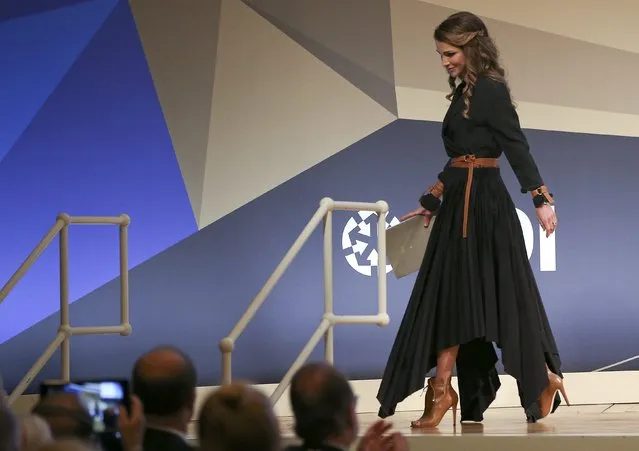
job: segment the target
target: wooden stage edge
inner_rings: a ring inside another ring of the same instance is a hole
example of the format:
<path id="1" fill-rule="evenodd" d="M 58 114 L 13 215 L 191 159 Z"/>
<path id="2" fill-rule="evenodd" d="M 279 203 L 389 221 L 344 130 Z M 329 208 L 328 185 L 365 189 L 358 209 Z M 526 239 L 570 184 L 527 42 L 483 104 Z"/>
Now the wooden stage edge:
<path id="1" fill-rule="evenodd" d="M 639 449 L 639 404 L 618 404 L 596 405 L 561 406 L 554 414 L 534 424 L 526 424 L 522 408 L 489 408 L 482 423 L 469 423 L 453 426 L 452 414 L 450 410 L 437 428 L 429 430 L 411 430 L 410 421 L 422 415 L 420 411 L 401 411 L 388 419 L 393 425 L 393 429 L 402 432 L 408 440 L 411 450 L 470 450 L 477 451 L 501 449 L 515 449 L 519 451 L 537 450 L 541 447 L 545 451 L 557 449 L 564 451 L 573 449 L 583 451 L 608 449 L 621 450 Z M 280 417 L 281 430 L 285 444 L 297 443 L 293 430 L 293 417 Z M 358 415 L 360 423 L 360 437 L 369 426 L 377 420 L 377 415 L 373 413 L 362 413 Z"/>

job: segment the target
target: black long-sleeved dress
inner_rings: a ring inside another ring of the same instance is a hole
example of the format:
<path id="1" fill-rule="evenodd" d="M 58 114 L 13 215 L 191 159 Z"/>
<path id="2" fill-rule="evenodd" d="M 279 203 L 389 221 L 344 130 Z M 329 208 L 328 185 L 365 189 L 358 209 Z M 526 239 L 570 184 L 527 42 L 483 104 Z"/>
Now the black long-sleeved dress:
<path id="1" fill-rule="evenodd" d="M 379 415 L 383 418 L 394 414 L 396 404 L 423 387 L 427 373 L 436 366 L 439 351 L 455 345 L 460 345 L 456 364 L 462 421 L 482 421 L 484 412 L 494 400 L 500 383 L 496 368 L 497 356 L 493 343 L 500 347 L 505 371 L 517 380 L 521 402 L 528 420 L 535 421 L 540 417 L 537 401 L 548 383 L 546 364 L 550 370 L 561 376 L 559 354 L 528 258 L 522 231 L 515 207 L 497 168 L 474 169 L 468 203 L 465 197 L 469 169 L 451 166 L 450 160 L 438 177 L 444 188 L 443 198 L 416 281 L 387 363 L 377 397 L 381 405 Z M 498 158 L 503 153 L 513 169 L 524 193 L 539 188 L 543 182 L 521 128 L 507 88 L 503 83 L 480 75 L 474 87 L 468 119 L 463 117 L 462 83 L 456 91 L 442 125 L 442 136 L 446 151 L 451 160 L 464 155 L 474 155 L 479 158 Z M 422 198 L 422 205 L 427 206 L 436 198 L 429 194 Z M 463 234 L 465 202 L 467 206 L 467 226 Z M 556 396 L 553 412 L 561 402 Z"/>

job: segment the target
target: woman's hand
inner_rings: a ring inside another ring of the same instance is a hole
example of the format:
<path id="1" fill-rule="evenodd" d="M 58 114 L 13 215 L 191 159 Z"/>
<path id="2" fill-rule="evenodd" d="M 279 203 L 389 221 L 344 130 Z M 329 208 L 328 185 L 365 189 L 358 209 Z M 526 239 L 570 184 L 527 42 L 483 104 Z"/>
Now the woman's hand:
<path id="1" fill-rule="evenodd" d="M 556 230 L 557 224 L 557 220 L 556 215 L 554 211 L 550 205 L 545 204 L 540 207 L 536 208 L 536 213 L 539 223 L 546 232 L 546 237 L 548 237 Z"/>
<path id="2" fill-rule="evenodd" d="M 424 216 L 424 227 L 428 227 L 430 223 L 433 213 L 420 206 L 415 210 L 401 217 L 400 220 L 402 222 L 415 216 Z"/>

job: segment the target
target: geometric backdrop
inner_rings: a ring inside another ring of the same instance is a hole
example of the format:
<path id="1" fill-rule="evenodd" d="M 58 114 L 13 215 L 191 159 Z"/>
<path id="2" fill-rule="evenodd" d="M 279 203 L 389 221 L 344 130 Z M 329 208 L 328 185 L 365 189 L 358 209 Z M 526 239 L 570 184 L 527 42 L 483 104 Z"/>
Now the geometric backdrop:
<path id="1" fill-rule="evenodd" d="M 440 135 L 447 85 L 431 40 L 432 28 L 454 10 L 471 8 L 483 17 L 500 47 L 522 122 L 544 179 L 555 195 L 561 228 L 551 242 L 539 239 L 529 196 L 523 196 L 505 159 L 501 175 L 511 190 L 525 230 L 530 219 L 531 261 L 568 371 L 591 371 L 637 355 L 639 305 L 633 288 L 639 243 L 627 228 L 639 220 L 634 193 L 639 155 L 639 92 L 622 81 L 639 69 L 639 34 L 626 26 L 622 37 L 602 23 L 582 34 L 586 10 L 545 0 L 511 9 L 507 0 L 493 2 L 393 0 L 215 0 L 204 2 L 133 0 L 6 1 L 0 12 L 0 205 L 4 214 L 0 226 L 0 283 L 6 282 L 62 211 L 74 215 L 131 215 L 129 250 L 132 335 L 73 337 L 72 377 L 127 376 L 132 362 L 143 350 L 161 343 L 176 343 L 197 361 L 201 385 L 220 383 L 218 340 L 229 332 L 325 196 L 341 200 L 389 201 L 392 219 L 415 207 L 418 196 L 446 163 Z M 319 230 L 303 249 L 238 342 L 233 374 L 259 382 L 278 382 L 317 325 L 322 311 L 322 244 Z M 58 250 L 54 243 L 0 306 L 0 371 L 10 391 L 55 336 L 58 320 Z M 73 227 L 70 232 L 71 323 L 78 326 L 115 324 L 119 317 L 117 230 L 110 227 Z M 347 314 L 371 314 L 375 308 L 377 262 L 371 250 L 376 238 L 371 216 L 340 212 L 335 214 L 334 279 L 337 312 Z M 410 293 L 412 277 L 396 280 L 390 273 L 388 283 L 390 326 L 381 329 L 373 326 L 345 326 L 336 330 L 336 363 L 351 378 L 379 378 Z M 618 25 L 639 13 L 639 5 L 609 9 L 601 2 L 596 15 Z M 59 364 L 55 357 L 37 379 L 59 376 Z M 364 217 L 361 227 L 343 233 L 346 225 Z M 637 369 L 639 363 L 634 360 L 612 369 Z M 557 266 L 543 266 L 550 252 Z"/>

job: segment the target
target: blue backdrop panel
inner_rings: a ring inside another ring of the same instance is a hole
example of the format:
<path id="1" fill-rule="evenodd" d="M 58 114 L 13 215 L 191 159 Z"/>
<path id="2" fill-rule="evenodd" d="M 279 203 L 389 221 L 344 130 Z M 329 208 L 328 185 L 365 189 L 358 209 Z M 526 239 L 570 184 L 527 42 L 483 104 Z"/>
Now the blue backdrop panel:
<path id="1" fill-rule="evenodd" d="M 0 129 L 0 162 L 16 141 L 75 61 L 95 33 L 102 25 L 118 0 L 97 0 L 7 21 L 0 23 L 0 82 L 4 88 L 0 90 L 0 115 L 2 122 Z"/>
<path id="2" fill-rule="evenodd" d="M 130 229 L 130 266 L 136 265 L 194 232 L 197 228 L 150 74 L 127 2 L 123 1 L 117 5 L 108 19 L 0 164 L 0 204 L 4 213 L 0 225 L 3 247 L 0 263 L 0 281 L 6 281 L 54 222 L 57 214 L 63 211 L 75 215 L 116 215 L 127 212 L 132 218 Z M 0 306 L 0 343 L 58 310 L 58 246 L 52 246 L 40 259 L 23 281 Z M 70 231 L 70 258 L 71 296 L 76 300 L 118 275 L 118 233 L 115 227 L 73 226 Z M 86 324 L 105 324 L 100 316 L 91 316 Z M 26 88 L 19 83 L 29 83 L 30 78 L 14 80 L 23 92 Z M 47 343 L 38 340 L 32 345 L 41 351 Z M 117 298 L 106 302 L 116 311 Z M 94 6 L 103 8 L 104 2 L 93 2 Z M 82 323 L 85 319 L 73 317 L 74 322 Z M 49 337 L 56 329 L 47 329 Z"/>
<path id="3" fill-rule="evenodd" d="M 314 167 L 140 265 L 131 272 L 131 317 L 135 328 L 132 337 L 79 337 L 72 340 L 74 377 L 128 376 L 133 360 L 146 348 L 162 343 L 173 343 L 187 350 L 198 362 L 202 384 L 220 383 L 219 340 L 229 332 L 326 195 L 339 200 L 375 201 L 384 198 L 391 204 L 391 218 L 415 208 L 419 194 L 431 184 L 446 160 L 442 149 L 439 123 L 399 120 Z M 639 335 L 634 320 L 639 313 L 634 286 L 634 256 L 639 250 L 639 243 L 632 238 L 632 226 L 639 218 L 634 206 L 635 165 L 639 164 L 636 139 L 539 131 L 529 131 L 529 137 L 534 154 L 547 183 L 555 195 L 560 226 L 556 238 L 557 271 L 539 271 L 539 237 L 535 231 L 531 259 L 567 371 L 588 371 L 637 354 L 635 347 Z M 234 355 L 234 376 L 258 382 L 278 382 L 320 322 L 322 311 L 322 245 L 321 227 L 306 245 L 239 340 Z M 379 378 L 408 300 L 414 277 L 397 280 L 389 273 L 387 302 L 392 323 L 385 329 L 374 326 L 339 326 L 336 330 L 336 364 L 352 378 Z M 342 232 L 353 213 L 336 213 L 334 220 L 334 274 L 335 308 L 338 313 L 375 314 L 377 289 L 375 277 L 362 276 L 347 263 L 341 241 Z M 55 314 L 0 347 L 0 362 L 10 355 L 15 364 L 5 376 L 11 385 L 29 368 L 55 330 L 57 319 Z M 114 280 L 72 305 L 72 317 L 81 322 L 117 321 L 117 310 L 112 307 L 119 291 Z M 502 159 L 502 174 L 519 208 L 536 224 L 530 195 L 522 195 L 506 160 Z M 59 362 L 53 361 L 40 378 L 58 377 Z M 368 263 L 370 246 L 358 262 Z M 321 358 L 321 346 L 313 356 Z M 637 368 L 633 363 L 623 369 Z"/>
<path id="4" fill-rule="evenodd" d="M 24 16 L 41 13 L 81 3 L 93 2 L 95 0 L 38 0 L 2 0 L 0 10 L 0 21 L 2 21 Z"/>

